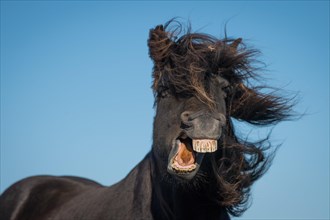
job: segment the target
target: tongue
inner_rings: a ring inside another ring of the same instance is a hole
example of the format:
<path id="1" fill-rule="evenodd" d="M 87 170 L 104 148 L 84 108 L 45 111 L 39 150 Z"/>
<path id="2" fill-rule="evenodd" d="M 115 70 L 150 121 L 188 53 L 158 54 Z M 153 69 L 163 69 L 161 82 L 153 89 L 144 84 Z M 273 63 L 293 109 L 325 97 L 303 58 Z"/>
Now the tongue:
<path id="1" fill-rule="evenodd" d="M 179 149 L 177 154 L 174 160 L 181 166 L 184 167 L 189 166 L 195 163 L 195 159 L 193 151 L 189 148 L 183 143 L 181 142 L 179 145 Z"/>

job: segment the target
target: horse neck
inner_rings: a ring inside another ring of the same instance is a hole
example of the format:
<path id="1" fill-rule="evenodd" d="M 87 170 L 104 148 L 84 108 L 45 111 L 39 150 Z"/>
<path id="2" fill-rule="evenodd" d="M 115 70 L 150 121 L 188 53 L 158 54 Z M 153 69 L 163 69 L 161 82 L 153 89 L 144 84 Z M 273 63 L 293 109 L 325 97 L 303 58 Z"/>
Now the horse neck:
<path id="1" fill-rule="evenodd" d="M 126 217 L 121 219 L 134 219 L 135 216 L 139 216 L 142 219 L 152 219 L 150 211 L 152 191 L 152 185 L 151 178 L 150 165 L 149 154 L 147 154 L 145 158 L 137 165 L 135 166 L 125 178 L 116 184 L 110 187 L 108 192 L 111 194 L 110 199 L 115 197 L 120 198 L 116 203 L 124 202 L 127 203 L 126 208 L 126 215 L 132 215 L 131 218 L 126 216 Z"/>
<path id="2" fill-rule="evenodd" d="M 212 192 L 208 189 L 204 188 L 196 189 L 176 185 L 163 180 L 163 174 L 159 170 L 156 163 L 155 158 L 151 158 L 152 172 L 153 193 L 152 194 L 152 210 L 154 219 L 166 220 L 164 219 L 188 219 L 192 220 L 199 219 L 207 219 L 228 220 L 230 219 L 225 209 L 225 208 L 219 206 L 211 196 Z"/>

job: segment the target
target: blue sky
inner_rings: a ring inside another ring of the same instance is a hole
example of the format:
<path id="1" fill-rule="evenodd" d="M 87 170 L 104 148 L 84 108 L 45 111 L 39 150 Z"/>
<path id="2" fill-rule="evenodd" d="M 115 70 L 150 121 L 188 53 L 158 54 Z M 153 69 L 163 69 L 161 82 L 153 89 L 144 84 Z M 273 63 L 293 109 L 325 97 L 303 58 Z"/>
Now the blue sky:
<path id="1" fill-rule="evenodd" d="M 193 29 L 220 37 L 224 36 L 225 23 L 229 37 L 242 37 L 247 43 L 262 51 L 261 59 L 269 65 L 266 74 L 269 84 L 284 88 L 291 94 L 298 91 L 300 100 L 295 110 L 307 115 L 297 121 L 280 123 L 273 131 L 272 139 L 276 143 L 283 143 L 269 172 L 253 186 L 251 207 L 240 219 L 329 219 L 329 1 L 323 1 L 199 1 L 162 2 L 136 1 L 117 2 L 103 1 L 1 1 L 1 145 L 0 192 L 16 181 L 27 176 L 40 174 L 84 176 L 109 186 L 122 179 L 144 156 L 150 149 L 152 143 L 153 99 L 151 84 L 152 63 L 148 56 L 147 40 L 149 29 L 174 17 L 181 17 L 183 21 L 191 20 Z M 237 125 L 243 135 L 252 131 L 243 126 Z"/>

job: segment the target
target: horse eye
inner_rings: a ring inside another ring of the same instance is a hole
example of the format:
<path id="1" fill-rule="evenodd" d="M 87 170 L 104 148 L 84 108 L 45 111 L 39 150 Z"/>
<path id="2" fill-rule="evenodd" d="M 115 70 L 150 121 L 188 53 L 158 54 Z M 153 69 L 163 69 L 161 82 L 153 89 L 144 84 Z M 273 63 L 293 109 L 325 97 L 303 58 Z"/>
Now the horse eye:
<path id="1" fill-rule="evenodd" d="M 158 97 L 163 98 L 165 98 L 170 96 L 170 93 L 168 89 L 163 90 L 158 92 Z"/>
<path id="2" fill-rule="evenodd" d="M 214 77 L 219 76 L 217 74 L 213 72 L 209 72 L 209 75 L 212 77 Z"/>
<path id="3" fill-rule="evenodd" d="M 228 85 L 229 86 L 226 86 L 222 88 L 223 92 L 227 93 L 225 94 L 230 94 L 232 91 L 232 86 Z"/>

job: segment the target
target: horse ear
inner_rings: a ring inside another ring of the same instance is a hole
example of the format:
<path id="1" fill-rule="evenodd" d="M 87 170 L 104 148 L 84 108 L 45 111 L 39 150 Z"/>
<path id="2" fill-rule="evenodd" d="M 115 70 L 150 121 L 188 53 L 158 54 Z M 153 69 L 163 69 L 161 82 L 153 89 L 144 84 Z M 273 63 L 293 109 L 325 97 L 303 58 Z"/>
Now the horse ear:
<path id="1" fill-rule="evenodd" d="M 274 92 L 266 94 L 260 92 L 260 88 L 250 88 L 246 87 L 242 82 L 236 86 L 235 93 L 233 96 L 232 103 L 230 104 L 229 113 L 234 118 L 245 121 L 252 124 L 259 125 L 263 125 L 274 124 L 286 118 L 290 117 L 290 111 L 293 105 L 290 105 L 290 100 L 285 99 L 275 95 Z"/>
<path id="2" fill-rule="evenodd" d="M 239 45 L 242 41 L 242 38 L 239 38 L 235 40 L 230 44 L 230 47 L 234 49 L 236 51 Z"/>
<path id="3" fill-rule="evenodd" d="M 155 28 L 150 30 L 149 35 L 148 44 L 149 50 L 149 54 L 151 58 L 154 61 L 155 65 L 159 66 L 165 62 L 169 55 L 171 46 L 175 43 L 170 39 L 169 34 L 165 30 L 162 24 L 155 27 Z"/>

